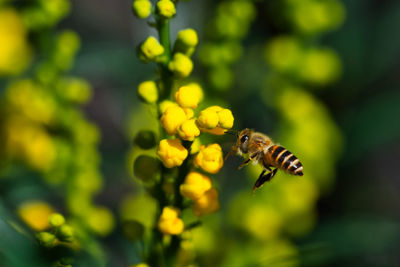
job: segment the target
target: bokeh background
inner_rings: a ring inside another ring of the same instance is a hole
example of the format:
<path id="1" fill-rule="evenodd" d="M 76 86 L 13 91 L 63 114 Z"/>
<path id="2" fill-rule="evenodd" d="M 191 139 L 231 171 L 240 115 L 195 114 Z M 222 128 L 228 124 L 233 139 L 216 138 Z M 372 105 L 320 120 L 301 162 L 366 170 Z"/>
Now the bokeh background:
<path id="1" fill-rule="evenodd" d="M 260 171 L 256 166 L 237 171 L 241 158 L 231 158 L 214 180 L 220 192 L 221 212 L 204 217 L 202 226 L 193 230 L 183 258 L 195 259 L 199 266 L 400 266 L 400 187 L 398 165 L 400 157 L 400 34 L 400 2 L 393 0 L 303 0 L 236 1 L 179 1 L 176 18 L 171 21 L 172 37 L 182 28 L 194 28 L 199 34 L 199 47 L 194 56 L 194 72 L 190 78 L 202 84 L 206 96 L 205 105 L 220 104 L 230 108 L 235 116 L 235 129 L 252 128 L 265 133 L 294 153 L 303 162 L 305 176 L 300 178 L 278 173 L 273 181 L 251 195 L 251 188 Z M 135 53 L 135 47 L 149 35 L 156 35 L 156 31 L 132 15 L 130 0 L 73 0 L 63 12 L 63 1 L 43 20 L 35 12 L 22 12 L 39 1 L 3 1 L 0 6 L 0 97 L 2 101 L 0 163 L 0 262 L 7 266 L 45 265 L 53 257 L 31 243 L 29 223 L 21 215 L 27 204 L 47 204 L 66 215 L 83 234 L 88 248 L 80 257 L 77 266 L 126 266 L 140 262 L 140 242 L 129 238 L 124 222 L 131 218 L 146 221 L 153 204 L 132 171 L 133 162 L 139 153 L 132 141 L 139 130 L 156 128 L 157 124 L 148 108 L 138 100 L 136 87 L 142 80 L 155 78 L 155 65 L 140 63 Z M 226 153 L 235 140 L 231 135 L 216 138 Z M 87 206 L 89 213 L 82 214 L 81 208 Z M 28 252 L 21 258 L 21 250 Z M 39 87 L 33 79 L 40 80 Z M 68 177 L 57 177 L 61 173 Z"/>

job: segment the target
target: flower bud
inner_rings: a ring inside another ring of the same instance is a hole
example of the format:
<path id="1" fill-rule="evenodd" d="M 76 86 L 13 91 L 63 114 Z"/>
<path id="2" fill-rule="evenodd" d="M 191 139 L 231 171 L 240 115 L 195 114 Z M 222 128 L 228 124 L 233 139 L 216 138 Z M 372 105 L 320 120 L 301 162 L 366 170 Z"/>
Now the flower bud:
<path id="1" fill-rule="evenodd" d="M 219 210 L 220 206 L 218 199 L 218 192 L 216 189 L 212 188 L 206 192 L 199 198 L 195 200 L 195 203 L 193 207 L 193 211 L 196 216 L 202 216 L 208 214 L 213 213 Z"/>
<path id="2" fill-rule="evenodd" d="M 173 207 L 164 207 L 158 223 L 158 227 L 160 231 L 164 234 L 169 235 L 176 235 L 180 234 L 184 230 L 184 226 L 183 222 L 179 217 L 178 219 L 179 214 L 179 210 Z"/>
<path id="3" fill-rule="evenodd" d="M 57 213 L 53 213 L 50 217 L 49 220 L 49 224 L 53 227 L 59 227 L 65 223 L 65 219 L 62 214 Z"/>
<path id="4" fill-rule="evenodd" d="M 155 37 L 151 36 L 150 35 L 139 47 L 139 58 L 143 61 L 145 62 L 154 61 L 156 58 L 164 53 L 164 48 L 158 41 Z"/>
<path id="5" fill-rule="evenodd" d="M 169 0 L 159 0 L 156 5 L 157 9 L 157 13 L 162 17 L 168 19 L 174 16 L 176 12 L 175 6 L 173 2 Z"/>
<path id="6" fill-rule="evenodd" d="M 189 198 L 193 200 L 200 198 L 204 193 L 210 189 L 211 189 L 212 184 L 210 178 L 197 172 L 190 172 L 186 177 L 184 182 L 180 187 L 180 193 L 184 196 Z"/>
<path id="7" fill-rule="evenodd" d="M 202 168 L 204 171 L 215 174 L 216 173 L 222 168 L 223 164 L 223 156 L 222 149 L 219 144 L 212 144 L 205 147 L 206 146 L 201 146 L 199 152 L 196 156 L 194 162 L 195 166 L 198 167 Z"/>
<path id="8" fill-rule="evenodd" d="M 68 242 L 72 242 L 74 237 L 74 232 L 73 228 L 70 225 L 64 224 L 61 226 L 60 226 L 57 232 L 57 237 L 62 241 Z"/>
<path id="9" fill-rule="evenodd" d="M 36 235 L 36 236 L 40 244 L 45 247 L 49 248 L 54 246 L 55 245 L 56 237 L 52 234 L 48 232 L 41 232 Z"/>
<path id="10" fill-rule="evenodd" d="M 198 37 L 196 31 L 192 29 L 186 29 L 178 32 L 177 38 L 174 45 L 174 52 L 180 52 L 188 56 L 191 56 L 195 50 L 196 45 L 197 47 L 198 41 Z"/>
<path id="11" fill-rule="evenodd" d="M 169 106 L 161 118 L 161 123 L 169 135 L 173 135 L 177 133 L 178 129 L 178 128 L 183 122 L 187 120 L 187 116 L 185 112 L 181 107 L 177 106 Z"/>
<path id="12" fill-rule="evenodd" d="M 182 145 L 180 139 L 164 139 L 160 141 L 159 147 L 157 153 L 160 158 L 162 161 L 165 167 L 170 168 L 181 165 L 188 155 L 188 151 Z"/>
<path id="13" fill-rule="evenodd" d="M 200 131 L 196 124 L 195 119 L 191 119 L 182 123 L 178 129 L 178 133 L 179 135 L 183 140 L 192 141 L 198 136 L 200 135 Z"/>
<path id="14" fill-rule="evenodd" d="M 141 19 L 144 19 L 148 17 L 151 13 L 151 8 L 152 6 L 150 1 L 148 0 L 136 0 L 133 2 L 132 9 L 135 15 L 136 16 Z"/>
<path id="15" fill-rule="evenodd" d="M 191 83 L 184 86 L 180 87 L 176 93 L 175 94 L 175 99 L 176 101 L 181 107 L 186 108 L 196 108 L 199 102 L 202 101 L 203 97 L 203 93 L 201 88 L 198 84 L 194 83 Z"/>
<path id="16" fill-rule="evenodd" d="M 140 83 L 138 87 L 138 94 L 139 96 L 143 101 L 151 104 L 156 102 L 158 99 L 158 89 L 156 83 L 153 81 L 147 81 Z"/>
<path id="17" fill-rule="evenodd" d="M 168 66 L 171 71 L 177 76 L 181 78 L 185 78 L 185 77 L 189 76 L 193 69 L 193 63 L 189 57 L 181 53 L 175 53 L 172 60 L 169 64 Z"/>

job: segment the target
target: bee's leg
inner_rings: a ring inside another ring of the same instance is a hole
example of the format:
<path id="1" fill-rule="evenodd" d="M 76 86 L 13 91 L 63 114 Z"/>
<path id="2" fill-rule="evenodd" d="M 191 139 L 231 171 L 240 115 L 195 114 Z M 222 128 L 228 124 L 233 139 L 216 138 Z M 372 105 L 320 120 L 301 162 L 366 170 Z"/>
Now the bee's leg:
<path id="1" fill-rule="evenodd" d="M 238 167 L 238 170 L 242 169 L 242 168 L 248 164 L 251 160 L 250 158 L 246 160 Z"/>
<path id="2" fill-rule="evenodd" d="M 265 175 L 264 174 L 266 171 L 266 169 L 263 170 L 259 177 L 256 181 L 253 187 L 252 192 L 254 195 L 254 191 L 258 188 L 262 186 L 265 182 L 269 181 L 273 178 L 276 173 L 278 169 L 276 167 L 275 169 Z"/>

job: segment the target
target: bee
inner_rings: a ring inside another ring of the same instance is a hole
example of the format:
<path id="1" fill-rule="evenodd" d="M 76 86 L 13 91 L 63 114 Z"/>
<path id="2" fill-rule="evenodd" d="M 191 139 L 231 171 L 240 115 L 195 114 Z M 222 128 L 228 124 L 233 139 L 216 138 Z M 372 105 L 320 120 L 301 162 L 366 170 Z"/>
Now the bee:
<path id="1" fill-rule="evenodd" d="M 280 145 L 275 144 L 267 135 L 257 132 L 251 129 L 246 128 L 238 133 L 236 143 L 232 148 L 225 158 L 225 160 L 231 155 L 237 154 L 249 157 L 238 167 L 239 171 L 241 169 L 252 161 L 254 164 L 258 163 L 264 168 L 253 187 L 252 193 L 266 182 L 271 180 L 279 169 L 293 175 L 303 176 L 303 167 L 298 158 L 289 151 Z M 266 173 L 268 169 L 269 173 Z"/>

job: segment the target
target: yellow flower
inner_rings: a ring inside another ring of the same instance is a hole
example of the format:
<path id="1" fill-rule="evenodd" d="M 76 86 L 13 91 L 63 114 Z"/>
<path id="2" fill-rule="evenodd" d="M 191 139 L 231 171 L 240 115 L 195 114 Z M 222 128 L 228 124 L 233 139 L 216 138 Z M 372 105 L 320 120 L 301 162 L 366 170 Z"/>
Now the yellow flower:
<path id="1" fill-rule="evenodd" d="M 58 213 L 53 213 L 49 218 L 49 224 L 53 227 L 58 227 L 64 224 L 65 223 L 65 219 L 64 216 Z"/>
<path id="2" fill-rule="evenodd" d="M 7 75 L 19 74 L 28 66 L 31 59 L 31 53 L 27 38 L 26 30 L 22 20 L 18 13 L 14 9 L 8 8 L 1 8 L 0 13 L 0 76 Z"/>
<path id="3" fill-rule="evenodd" d="M 138 87 L 138 93 L 139 95 L 145 102 L 150 103 L 154 103 L 157 101 L 158 97 L 158 91 L 156 83 L 153 81 L 146 81 L 141 83 L 140 83 Z"/>
<path id="4" fill-rule="evenodd" d="M 114 228 L 115 222 L 113 215 L 110 210 L 105 207 L 99 207 L 101 206 L 97 207 L 93 207 L 86 215 L 86 222 L 90 229 L 97 234 L 101 236 L 105 236 L 109 234 Z"/>
<path id="5" fill-rule="evenodd" d="M 189 57 L 181 53 L 175 53 L 172 60 L 169 64 L 169 69 L 177 76 L 181 78 L 183 78 L 189 76 L 192 71 L 193 67 L 193 63 Z"/>
<path id="6" fill-rule="evenodd" d="M 173 207 L 167 206 L 168 207 L 164 207 L 158 223 L 158 227 L 160 231 L 164 234 L 169 235 L 177 235 L 183 232 L 184 228 L 184 226 L 183 222 L 179 217 L 178 219 L 179 214 L 179 210 Z"/>
<path id="7" fill-rule="evenodd" d="M 141 263 L 137 264 L 131 265 L 128 267 L 150 267 L 148 264 L 144 263 Z"/>
<path id="8" fill-rule="evenodd" d="M 187 116 L 185 112 L 181 107 L 177 106 L 169 106 L 164 113 L 161 118 L 161 123 L 169 135 L 173 135 L 177 133 L 178 129 L 178 128 L 183 122 L 187 120 Z"/>
<path id="9" fill-rule="evenodd" d="M 151 61 L 153 60 L 164 53 L 164 49 L 163 47 L 158 41 L 155 37 L 151 36 L 144 41 L 140 47 L 140 49 L 141 55 L 139 56 L 142 60 L 147 61 Z"/>
<path id="10" fill-rule="evenodd" d="M 198 104 L 203 98 L 203 93 L 201 88 L 198 84 L 194 83 L 193 83 L 188 84 L 188 85 L 180 87 L 176 93 L 175 94 L 175 99 L 178 104 L 182 107 L 187 108 L 196 108 Z"/>
<path id="11" fill-rule="evenodd" d="M 205 171 L 211 173 L 216 173 L 222 168 L 223 164 L 223 155 L 222 150 L 219 144 L 212 144 L 205 147 L 204 145 L 200 147 L 200 151 L 199 152 L 196 156 L 194 162 L 194 163 L 196 167 L 200 167 Z"/>
<path id="12" fill-rule="evenodd" d="M 28 226 L 37 231 L 41 231 L 44 230 L 50 226 L 49 221 L 50 216 L 54 213 L 53 208 L 48 204 L 44 202 L 40 201 L 34 201 L 25 203 L 18 207 L 18 213 L 20 217 Z"/>
<path id="13" fill-rule="evenodd" d="M 170 18 L 175 15 L 176 11 L 175 6 L 173 2 L 169 0 L 161 0 L 157 2 L 156 7 L 157 5 L 157 10 L 160 15 L 165 18 Z"/>
<path id="14" fill-rule="evenodd" d="M 200 128 L 205 131 L 211 133 L 220 135 L 225 133 L 223 129 L 228 129 L 232 128 L 234 120 L 232 113 L 229 109 L 224 109 L 218 106 L 211 106 L 201 111 L 198 118 L 197 122 Z"/>
<path id="15" fill-rule="evenodd" d="M 178 106 L 177 103 L 174 102 L 169 100 L 166 100 L 162 101 L 159 105 L 159 109 L 162 114 L 166 112 L 164 111 L 168 110 L 166 109 L 172 106 Z"/>
<path id="16" fill-rule="evenodd" d="M 133 3 L 132 8 L 134 13 L 138 18 L 143 19 L 147 18 L 151 13 L 151 2 L 148 0 L 135 0 Z"/>
<path id="17" fill-rule="evenodd" d="M 187 46 L 195 47 L 198 43 L 198 37 L 196 31 L 193 29 L 189 28 L 189 29 L 182 30 L 178 32 L 177 37 L 177 42 L 178 40 Z"/>
<path id="18" fill-rule="evenodd" d="M 177 166 L 180 166 L 186 158 L 188 154 L 188 152 L 182 145 L 180 139 L 164 139 L 160 141 L 159 147 L 157 153 L 160 158 L 162 161 L 165 167 L 170 168 Z"/>
<path id="19" fill-rule="evenodd" d="M 193 200 L 198 199 L 203 196 L 203 195 L 206 191 L 210 190 L 212 185 L 211 181 L 208 177 L 201 174 L 197 172 L 190 172 L 186 177 L 184 182 L 180 187 L 180 193 L 184 196 L 189 198 Z"/>
<path id="20" fill-rule="evenodd" d="M 225 129 L 229 129 L 233 127 L 234 118 L 233 117 L 232 112 L 228 109 L 224 109 L 218 112 L 219 122 L 219 126 Z"/>
<path id="21" fill-rule="evenodd" d="M 184 111 L 186 115 L 188 120 L 193 118 L 194 117 L 194 113 L 193 109 L 189 108 L 183 108 Z"/>
<path id="22" fill-rule="evenodd" d="M 208 129 L 211 129 L 216 128 L 219 122 L 219 117 L 217 113 L 213 110 L 209 108 L 202 110 L 199 115 L 197 121 L 200 127 Z"/>
<path id="23" fill-rule="evenodd" d="M 211 189 L 207 191 L 199 198 L 194 201 L 193 211 L 196 216 L 202 216 L 208 214 L 213 213 L 219 210 L 220 206 L 218 199 L 218 192 L 216 189 L 212 188 Z"/>
<path id="24" fill-rule="evenodd" d="M 192 141 L 198 136 L 200 135 L 200 131 L 196 124 L 195 119 L 191 119 L 182 123 L 178 129 L 178 133 L 179 135 L 183 140 Z"/>

